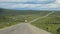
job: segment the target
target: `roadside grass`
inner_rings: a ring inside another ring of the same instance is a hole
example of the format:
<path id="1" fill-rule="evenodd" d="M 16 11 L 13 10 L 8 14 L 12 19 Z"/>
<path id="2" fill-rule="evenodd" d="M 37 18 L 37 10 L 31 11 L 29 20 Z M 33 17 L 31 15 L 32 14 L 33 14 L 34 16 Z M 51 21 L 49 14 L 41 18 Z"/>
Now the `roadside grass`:
<path id="1" fill-rule="evenodd" d="M 36 18 L 41 17 L 47 14 L 48 13 L 50 13 L 48 11 L 44 12 L 46 11 L 41 12 L 43 11 L 39 12 L 40 11 L 36 12 L 38 11 L 28 11 L 30 12 L 26 11 L 28 12 L 22 11 L 24 12 L 20 11 L 22 12 L 18 11 L 4 11 L 6 12 L 2 12 L 0 15 L 0 29 L 3 28 L 11 26 L 16 24 L 24 22 L 22 23 L 24 23 L 26 19 L 28 22 Z M 26 13 L 27 13 L 27 14 L 26 15 Z"/>
<path id="2" fill-rule="evenodd" d="M 48 10 L 43 10 L 43 11 L 36 11 L 36 10 L 10 10 L 10 9 L 3 9 L 3 8 L 0 8 L 0 28 L 5 28 L 5 27 L 8 27 L 20 23 L 24 22 L 25 20 L 28 20 L 28 22 L 36 18 L 40 17 L 45 16 L 47 13 L 50 13 L 51 11 L 48 11 Z M 38 23 L 40 23 L 39 20 L 36 22 L 32 24 L 36 24 L 37 27 Z M 45 20 L 44 19 L 41 19 L 42 21 L 40 21 L 44 23 Z M 43 25 L 42 23 L 41 25 Z M 58 14 L 59 12 L 57 14 Z M 57 12 L 57 11 L 56 11 Z M 48 19 L 47 19 L 48 20 Z M 48 21 L 47 21 L 48 22 Z M 36 23 L 37 23 L 37 24 Z M 39 24 L 40 25 L 40 24 Z M 45 27 L 45 26 L 44 27 Z"/>
<path id="3" fill-rule="evenodd" d="M 29 14 L 31 15 L 21 15 L 9 16 L 4 16 L 0 17 L 0 29 L 7 27 L 20 23 L 24 23 L 26 19 L 27 21 L 28 19 L 28 22 L 38 17 L 39 17 L 41 16 L 33 15 Z"/>
<path id="4" fill-rule="evenodd" d="M 38 20 L 32 23 L 31 24 L 41 29 L 45 30 L 54 34 L 56 34 L 58 28 L 60 28 L 60 17 L 57 16 L 56 18 L 56 16 L 52 17 L 53 16 L 48 16 L 48 17 L 41 19 Z"/>
<path id="5" fill-rule="evenodd" d="M 0 29 L 11 26 L 19 23 L 24 22 L 23 18 L 20 17 L 20 19 L 16 18 L 13 18 L 13 16 L 4 16 L 0 17 Z"/>

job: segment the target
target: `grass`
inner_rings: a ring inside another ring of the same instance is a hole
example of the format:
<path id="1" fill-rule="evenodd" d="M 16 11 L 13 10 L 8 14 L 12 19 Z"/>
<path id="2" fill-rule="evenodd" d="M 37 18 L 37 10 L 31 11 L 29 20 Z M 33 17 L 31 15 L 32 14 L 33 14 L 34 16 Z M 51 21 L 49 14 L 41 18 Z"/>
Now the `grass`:
<path id="1" fill-rule="evenodd" d="M 21 19 L 23 18 L 20 18 L 21 20 L 14 18 L 12 17 L 14 16 L 4 16 L 0 17 L 0 29 L 7 27 L 20 23 L 24 21 L 24 20 Z"/>
<path id="2" fill-rule="evenodd" d="M 0 11 L 0 29 L 14 25 L 25 21 L 26 20 L 28 20 L 28 22 L 36 18 L 44 16 L 49 13 L 51 12 L 49 11 L 47 11 L 43 10 L 45 11 L 41 11 L 29 10 L 10 10 L 4 9 L 0 9 L 1 10 L 3 11 Z M 60 28 L 60 16 L 59 18 L 60 12 L 57 12 L 56 10 L 56 12 L 45 18 L 41 19 L 38 20 L 32 23 L 31 24 L 39 28 L 43 29 L 52 33 L 55 34 L 57 29 Z"/>
<path id="3" fill-rule="evenodd" d="M 0 17 L 0 29 L 7 27 L 20 23 L 25 22 L 25 20 L 28 20 L 28 22 L 38 17 L 39 17 L 41 16 L 33 15 L 29 14 L 31 15 L 20 15 L 8 16 L 4 16 Z"/>
<path id="4" fill-rule="evenodd" d="M 54 16 L 55 17 L 50 16 L 42 19 L 39 19 L 39 20 L 32 23 L 31 24 L 37 27 L 47 31 L 52 33 L 55 34 L 56 34 L 57 31 L 56 31 L 59 27 L 60 29 L 60 17 L 56 16 L 58 17 Z"/>

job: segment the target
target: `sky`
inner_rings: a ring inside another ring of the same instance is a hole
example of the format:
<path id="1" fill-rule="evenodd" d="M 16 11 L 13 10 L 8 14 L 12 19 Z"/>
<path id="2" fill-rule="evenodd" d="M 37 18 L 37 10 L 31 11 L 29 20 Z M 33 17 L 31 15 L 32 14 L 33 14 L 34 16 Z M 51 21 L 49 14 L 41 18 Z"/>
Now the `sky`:
<path id="1" fill-rule="evenodd" d="M 60 10 L 60 0 L 0 0 L 0 8 L 12 9 L 21 10 Z"/>

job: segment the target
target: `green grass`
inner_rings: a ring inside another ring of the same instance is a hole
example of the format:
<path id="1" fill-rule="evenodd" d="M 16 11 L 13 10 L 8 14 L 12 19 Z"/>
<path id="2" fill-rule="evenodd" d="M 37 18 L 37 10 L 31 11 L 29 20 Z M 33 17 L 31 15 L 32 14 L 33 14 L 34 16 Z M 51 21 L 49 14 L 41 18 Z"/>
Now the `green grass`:
<path id="1" fill-rule="evenodd" d="M 38 17 L 39 17 L 41 16 L 33 15 L 29 14 L 31 15 L 21 15 L 9 16 L 1 16 L 0 19 L 0 29 L 3 28 L 7 27 L 20 23 L 25 22 L 25 20 L 28 20 L 28 22 Z"/>
<path id="2" fill-rule="evenodd" d="M 54 17 L 56 16 L 52 17 L 48 16 L 50 17 L 42 18 L 44 19 L 39 19 L 39 20 L 32 23 L 31 24 L 37 27 L 47 31 L 52 33 L 55 34 L 57 29 L 60 28 L 60 17 Z"/>
<path id="3" fill-rule="evenodd" d="M 49 13 L 51 12 L 47 10 L 40 11 L 30 10 L 14 10 L 4 9 L 0 9 L 1 10 L 3 11 L 0 11 L 0 29 L 14 25 L 18 24 L 19 23 L 24 22 L 24 20 L 28 20 L 28 22 L 36 18 L 44 16 Z M 56 24 L 59 23 L 60 23 L 60 17 L 56 17 L 60 15 L 60 12 L 54 11 L 56 12 L 45 18 L 41 19 L 40 19 L 32 23 L 31 24 L 39 28 L 43 29 L 52 33 L 55 34 L 57 29 L 60 28 L 60 24 Z"/>
<path id="4" fill-rule="evenodd" d="M 11 16 L 13 15 L 7 16 L 1 16 L 0 19 L 0 28 L 4 28 L 7 27 L 20 23 L 25 22 L 25 20 L 28 20 L 28 22 L 36 18 L 41 17 L 43 17 L 41 15 L 37 14 L 30 14 L 26 15 L 17 15 Z"/>

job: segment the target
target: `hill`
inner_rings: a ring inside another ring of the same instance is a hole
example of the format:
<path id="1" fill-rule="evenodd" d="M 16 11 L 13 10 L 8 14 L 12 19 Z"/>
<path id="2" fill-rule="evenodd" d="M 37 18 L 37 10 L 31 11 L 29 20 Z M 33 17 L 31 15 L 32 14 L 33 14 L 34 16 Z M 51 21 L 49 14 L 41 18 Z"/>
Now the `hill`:
<path id="1" fill-rule="evenodd" d="M 28 20 L 28 22 L 36 18 L 45 16 L 46 15 L 51 12 L 53 11 L 43 10 L 16 10 L 6 9 L 0 8 L 0 28 L 3 28 L 11 26 L 25 21 L 26 20 Z M 59 31 L 60 25 L 60 11 L 54 11 L 54 13 L 45 18 L 40 19 L 32 23 L 31 24 L 37 27 L 45 30 L 53 33 L 54 34 L 58 31 Z"/>

